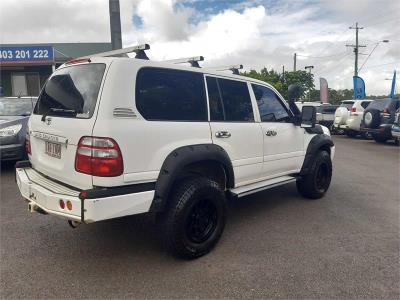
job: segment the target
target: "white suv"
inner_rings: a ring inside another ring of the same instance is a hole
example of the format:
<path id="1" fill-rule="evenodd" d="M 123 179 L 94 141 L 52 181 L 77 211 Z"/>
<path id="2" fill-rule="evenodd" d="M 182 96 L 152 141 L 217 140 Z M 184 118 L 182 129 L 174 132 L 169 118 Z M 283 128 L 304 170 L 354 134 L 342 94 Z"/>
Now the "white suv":
<path id="1" fill-rule="evenodd" d="M 162 235 L 169 250 L 179 257 L 194 258 L 206 254 L 218 241 L 224 228 L 226 215 L 226 198 L 240 197 L 282 184 L 297 182 L 298 191 L 305 197 L 314 199 L 322 197 L 328 189 L 331 180 L 334 146 L 327 128 L 315 124 L 315 108 L 305 106 L 301 116 L 292 101 L 288 104 L 273 87 L 264 82 L 241 76 L 221 73 L 211 70 L 140 59 L 113 57 L 104 54 L 68 62 L 53 73 L 43 88 L 37 104 L 29 122 L 29 135 L 26 142 L 30 160 L 16 163 L 16 178 L 22 196 L 27 200 L 30 211 L 53 215 L 67 219 L 72 226 L 141 213 L 156 213 L 162 229 Z"/>
<path id="2" fill-rule="evenodd" d="M 354 100 L 354 103 L 350 110 L 347 118 L 344 125 L 340 125 L 342 126 L 340 128 L 344 129 L 345 134 L 349 136 L 350 137 L 354 137 L 361 133 L 361 123 L 363 118 L 364 112 L 364 111 L 367 107 L 372 101 L 373 100 L 364 99 L 360 100 Z"/>

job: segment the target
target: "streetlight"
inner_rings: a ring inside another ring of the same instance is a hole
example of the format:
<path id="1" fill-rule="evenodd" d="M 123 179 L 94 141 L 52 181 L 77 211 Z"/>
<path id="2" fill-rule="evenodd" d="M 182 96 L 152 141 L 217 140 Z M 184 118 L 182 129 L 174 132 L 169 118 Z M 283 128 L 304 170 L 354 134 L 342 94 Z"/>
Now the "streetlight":
<path id="1" fill-rule="evenodd" d="M 309 74 L 311 74 L 311 70 L 315 67 L 312 65 L 308 65 L 310 66 L 305 66 L 306 71 L 307 69 L 309 70 Z M 308 97 L 309 103 L 311 99 L 311 88 L 309 91 Z"/>
<path id="2" fill-rule="evenodd" d="M 361 66 L 358 70 L 358 72 L 361 70 L 366 63 L 369 58 L 381 42 L 382 43 L 389 43 L 389 40 L 385 39 L 386 40 L 382 40 L 376 43 L 375 47 L 373 49 L 367 57 Z"/>

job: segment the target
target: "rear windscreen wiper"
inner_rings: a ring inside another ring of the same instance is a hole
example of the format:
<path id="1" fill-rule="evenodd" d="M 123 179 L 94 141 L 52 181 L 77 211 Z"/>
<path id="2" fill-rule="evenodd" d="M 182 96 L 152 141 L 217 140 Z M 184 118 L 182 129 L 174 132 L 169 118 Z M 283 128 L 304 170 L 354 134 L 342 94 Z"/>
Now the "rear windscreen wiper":
<path id="1" fill-rule="evenodd" d="M 54 108 L 49 108 L 47 112 L 48 113 L 43 114 L 42 118 L 41 119 L 42 123 L 43 121 L 44 123 L 47 116 L 49 111 L 62 114 L 77 114 L 76 110 L 70 109 Z"/>
<path id="2" fill-rule="evenodd" d="M 70 109 L 54 108 L 50 108 L 50 111 L 55 112 L 66 113 L 71 114 L 75 114 L 77 113 L 76 110 Z"/>

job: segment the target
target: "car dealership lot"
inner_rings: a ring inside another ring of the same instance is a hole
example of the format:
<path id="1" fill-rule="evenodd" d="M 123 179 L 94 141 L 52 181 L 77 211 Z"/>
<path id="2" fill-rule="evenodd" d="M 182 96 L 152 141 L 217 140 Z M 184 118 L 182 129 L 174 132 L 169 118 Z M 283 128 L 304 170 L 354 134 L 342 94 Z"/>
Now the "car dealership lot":
<path id="1" fill-rule="evenodd" d="M 258 298 L 383 298 L 392 299 L 400 297 L 399 230 L 399 148 L 391 144 L 382 145 L 371 141 L 335 136 L 336 156 L 334 160 L 334 174 L 331 188 L 323 199 L 314 201 L 304 200 L 298 195 L 294 184 L 280 187 L 231 202 L 227 227 L 216 249 L 206 256 L 194 261 L 177 260 L 164 253 L 156 239 L 157 229 L 151 217 L 137 216 L 87 225 L 72 230 L 65 221 L 54 217 L 28 213 L 26 204 L 19 195 L 14 179 L 14 171 L 11 165 L 2 165 L 0 210 L 1 234 L 1 277 L 0 294 L 2 298 L 88 297 L 191 298 L 253 297 Z"/>

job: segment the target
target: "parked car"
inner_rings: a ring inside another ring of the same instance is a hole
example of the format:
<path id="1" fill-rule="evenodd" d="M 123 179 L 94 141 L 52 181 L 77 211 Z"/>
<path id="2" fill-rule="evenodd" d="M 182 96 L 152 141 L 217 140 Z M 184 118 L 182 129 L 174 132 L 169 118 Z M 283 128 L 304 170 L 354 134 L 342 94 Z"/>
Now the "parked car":
<path id="1" fill-rule="evenodd" d="M 302 107 L 302 114 L 292 113 L 291 107 L 272 86 L 262 81 L 238 75 L 232 75 L 209 69 L 189 67 L 171 63 L 120 57 L 94 57 L 78 59 L 59 67 L 46 82 L 29 122 L 28 161 L 20 161 L 16 167 L 17 184 L 31 211 L 66 218 L 72 226 L 130 215 L 145 213 L 156 213 L 166 247 L 175 255 L 186 258 L 196 258 L 209 252 L 218 241 L 223 231 L 227 214 L 226 197 L 240 197 L 283 184 L 296 181 L 299 193 L 308 199 L 322 198 L 329 188 L 332 172 L 332 159 L 335 150 L 328 128 L 315 124 L 316 114 L 314 107 Z"/>
<path id="2" fill-rule="evenodd" d="M 344 125 L 340 125 L 340 128 L 344 129 L 344 133 L 348 136 L 350 137 L 354 137 L 360 134 L 364 135 L 367 133 L 361 131 L 361 124 L 363 117 L 365 108 L 373 101 L 368 99 L 367 99 L 364 99 L 360 100 L 355 100 Z"/>
<path id="3" fill-rule="evenodd" d="M 322 125 L 325 126 L 331 130 L 332 128 L 333 123 L 334 119 L 334 114 L 338 106 L 336 105 L 332 105 L 328 103 L 312 102 L 304 102 L 298 101 L 300 102 L 296 102 L 297 107 L 301 110 L 303 106 L 312 106 L 316 107 L 317 115 L 317 123 Z"/>
<path id="4" fill-rule="evenodd" d="M 395 118 L 396 111 L 400 106 L 400 99 L 385 98 L 387 99 L 377 99 L 372 101 L 365 110 L 361 127 L 361 131 L 367 132 L 371 134 L 374 140 L 377 142 L 383 143 L 393 138 L 391 133 Z"/>
<path id="5" fill-rule="evenodd" d="M 339 133 L 344 133 L 344 129 L 343 127 L 346 123 L 347 119 L 350 115 L 350 111 L 355 101 L 356 100 L 343 100 L 338 108 L 336 109 L 334 117 L 333 129 Z"/>
<path id="6" fill-rule="evenodd" d="M 4 97 L 0 99 L 0 157 L 1 161 L 12 160 L 26 159 L 25 144 L 26 131 L 28 119 L 32 111 L 38 97 Z"/>
<path id="7" fill-rule="evenodd" d="M 396 144 L 400 145 L 400 109 L 398 109 L 395 115 L 394 123 L 392 126 L 391 132 L 392 136 L 395 140 Z"/>
<path id="8" fill-rule="evenodd" d="M 336 109 L 340 106 L 336 105 L 332 105 L 328 104 L 329 105 L 322 105 L 318 107 L 317 108 L 317 123 L 322 125 L 332 130 L 334 121 L 334 116 Z"/>

